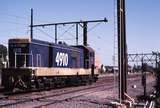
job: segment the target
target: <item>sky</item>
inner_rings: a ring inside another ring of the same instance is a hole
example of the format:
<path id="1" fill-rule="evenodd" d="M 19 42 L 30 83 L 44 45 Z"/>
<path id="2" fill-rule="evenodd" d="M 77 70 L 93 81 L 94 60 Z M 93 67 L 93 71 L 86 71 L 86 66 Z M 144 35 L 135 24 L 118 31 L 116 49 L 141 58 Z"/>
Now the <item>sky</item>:
<path id="1" fill-rule="evenodd" d="M 0 44 L 5 44 L 7 47 L 8 39 L 13 38 L 23 37 L 27 38 L 30 34 L 29 30 L 30 20 L 30 9 L 33 8 L 34 12 L 34 24 L 54 23 L 59 22 L 67 22 L 85 20 L 102 20 L 105 16 L 109 21 L 106 23 L 94 23 L 88 25 L 88 44 L 95 49 L 97 55 L 99 55 L 102 60 L 102 63 L 106 65 L 113 65 L 114 39 L 114 33 L 115 35 L 114 26 L 114 0 L 0 0 Z M 126 29 L 127 43 L 128 53 L 145 53 L 153 51 L 159 51 L 160 47 L 159 43 L 160 37 L 160 0 L 126 0 Z M 75 25 L 67 25 L 65 26 L 59 26 L 58 31 L 59 41 L 64 41 L 68 44 L 75 44 Z M 34 38 L 52 42 L 54 42 L 54 27 L 47 27 L 43 28 L 34 28 Z M 82 29 L 80 29 L 79 36 L 80 39 L 78 44 L 82 44 Z"/>

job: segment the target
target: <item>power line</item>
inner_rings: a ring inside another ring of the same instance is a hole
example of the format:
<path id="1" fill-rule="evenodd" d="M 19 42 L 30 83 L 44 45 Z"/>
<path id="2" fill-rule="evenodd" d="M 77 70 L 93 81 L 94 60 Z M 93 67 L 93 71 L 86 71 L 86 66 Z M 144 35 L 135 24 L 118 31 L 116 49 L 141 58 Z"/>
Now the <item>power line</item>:
<path id="1" fill-rule="evenodd" d="M 70 32 L 69 33 L 69 29 L 66 33 L 67 33 L 73 37 L 75 37 L 75 35 Z M 64 29 L 62 27 L 58 26 L 59 28 Z M 75 26 L 74 24 L 73 28 Z M 71 28 L 72 28 L 72 27 L 71 26 Z M 75 32 L 76 32 L 76 31 L 75 30 Z"/>
<path id="2" fill-rule="evenodd" d="M 61 40 L 73 40 L 75 38 L 65 38 L 63 39 L 58 39 Z"/>
<path id="3" fill-rule="evenodd" d="M 69 32 L 69 30 L 73 27 L 74 27 L 75 24 L 74 24 L 71 26 L 66 30 L 59 36 L 59 41 L 61 36 L 62 37 L 65 33 L 66 34 L 67 33 L 72 36 L 75 37 L 74 35 Z M 87 31 L 90 32 L 91 31 L 99 25 L 102 23 L 98 23 L 94 26 L 92 27 Z M 62 23 L 61 23 L 57 23 L 59 24 L 66 25 Z M 41 27 L 43 27 L 48 25 L 45 25 Z M 59 26 L 57 26 L 60 28 L 63 28 Z M 81 37 L 83 35 L 82 33 Z M 37 26 L 36 24 L 35 26 Z M 39 24 L 38 26 L 40 26 Z"/>
<path id="4" fill-rule="evenodd" d="M 28 24 L 15 22 L 9 21 L 0 21 L 2 23 L 6 23 L 19 25 L 24 25 L 28 27 L 30 26 Z"/>
<path id="5" fill-rule="evenodd" d="M 7 13 L 1 12 L 0 11 L 0 15 L 3 15 L 12 17 L 20 19 L 27 19 L 27 21 L 29 17 L 24 17 L 20 16 Z"/>
<path id="6" fill-rule="evenodd" d="M 12 31 L 16 31 L 18 29 L 22 29 L 22 27 L 20 26 L 15 28 L 11 28 L 5 29 L 6 28 L 2 29 L 4 28 L 0 29 L 0 32 Z M 25 27 L 26 27 L 26 26 L 25 25 Z M 28 27 L 28 26 L 27 25 L 27 27 Z"/>
<path id="7" fill-rule="evenodd" d="M 12 14 L 1 12 L 0 11 L 0 15 L 3 15 L 8 16 L 14 18 L 26 20 L 30 21 L 28 20 L 30 20 L 30 16 L 26 16 L 26 17 Z M 48 21 L 45 21 L 35 18 L 36 23 L 37 21 L 41 23 L 42 22 L 47 22 L 48 24 Z"/>
<path id="8" fill-rule="evenodd" d="M 49 37 L 53 39 L 54 39 L 52 36 L 42 30 L 38 28 L 36 28 L 37 30 Z"/>
<path id="9" fill-rule="evenodd" d="M 63 36 L 67 33 L 73 36 L 75 36 L 68 31 L 71 30 L 75 25 L 74 24 L 72 25 L 59 36 L 59 38 Z"/>
<path id="10" fill-rule="evenodd" d="M 94 29 L 102 23 L 103 22 L 100 22 L 98 23 L 89 29 L 88 32 L 92 31 Z"/>
<path id="11" fill-rule="evenodd" d="M 55 28 L 55 43 L 57 43 L 57 25 L 65 25 L 76 24 L 76 25 L 80 24 L 83 29 L 83 38 L 84 36 L 83 41 L 83 43 L 86 47 L 87 45 L 87 25 L 88 23 L 103 22 L 108 22 L 108 21 L 105 17 L 104 20 L 99 20 L 85 21 L 81 21 L 71 22 L 57 23 L 52 23 L 44 24 L 32 25 L 32 23 L 30 27 L 32 28 L 35 27 L 41 27 L 50 26 L 54 26 Z M 60 38 L 62 36 L 70 30 L 74 25 L 73 25 L 67 29 L 61 36 L 60 34 Z M 75 35 L 77 36 L 76 39 L 76 43 L 78 39 L 77 37 L 79 36 Z M 78 32 L 77 29 L 77 25 L 76 28 L 76 32 Z M 99 25 L 98 23 L 96 26 Z M 92 29 L 95 28 L 94 26 Z M 32 34 L 31 37 L 32 39 Z M 82 24 L 84 25 L 81 25 Z M 31 30 L 32 32 L 32 29 Z M 90 30 L 91 32 L 91 29 Z"/>
<path id="12" fill-rule="evenodd" d="M 89 33 L 90 32 L 102 23 L 103 22 L 100 22 L 98 23 L 92 27 L 87 31 Z M 78 36 L 83 36 L 83 33 L 82 33 Z"/>

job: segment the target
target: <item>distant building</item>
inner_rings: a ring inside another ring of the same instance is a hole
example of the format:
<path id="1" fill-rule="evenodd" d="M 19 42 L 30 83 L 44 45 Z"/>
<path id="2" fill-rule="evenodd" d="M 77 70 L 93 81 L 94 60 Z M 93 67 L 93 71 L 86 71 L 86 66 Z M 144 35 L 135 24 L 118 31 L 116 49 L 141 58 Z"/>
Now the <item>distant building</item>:
<path id="1" fill-rule="evenodd" d="M 114 66 L 105 66 L 107 74 L 108 73 L 114 73 Z"/>
<path id="2" fill-rule="evenodd" d="M 102 63 L 101 59 L 99 55 L 95 54 L 95 66 L 98 70 L 99 68 L 100 70 Z"/>

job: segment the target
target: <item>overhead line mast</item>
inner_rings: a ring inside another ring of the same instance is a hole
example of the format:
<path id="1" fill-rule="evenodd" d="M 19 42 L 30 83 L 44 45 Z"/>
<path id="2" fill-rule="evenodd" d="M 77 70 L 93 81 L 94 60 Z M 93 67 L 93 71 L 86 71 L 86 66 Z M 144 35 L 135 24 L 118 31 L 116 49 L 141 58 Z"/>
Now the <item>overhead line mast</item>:
<path id="1" fill-rule="evenodd" d="M 32 41 L 33 37 L 33 9 L 31 9 L 31 19 L 30 32 L 30 38 Z"/>
<path id="2" fill-rule="evenodd" d="M 84 21 L 69 22 L 59 23 L 52 23 L 42 24 L 34 25 L 33 22 L 33 9 L 31 9 L 31 23 L 30 28 L 31 32 L 29 33 L 31 33 L 30 38 L 33 39 L 33 28 L 36 27 L 40 27 L 51 26 L 55 26 L 55 43 L 57 43 L 57 38 L 58 38 L 57 34 L 58 28 L 57 26 L 59 25 L 63 25 L 76 24 L 76 45 L 78 45 L 78 30 L 79 24 L 83 29 L 83 45 L 86 46 L 88 45 L 87 40 L 87 27 L 88 23 L 104 22 L 108 22 L 109 21 L 105 18 L 102 20 L 98 20 Z"/>
<path id="3" fill-rule="evenodd" d="M 79 23 L 77 24 L 88 23 L 103 22 L 107 22 L 109 21 L 105 18 L 102 20 L 96 20 L 84 21 L 80 21 L 70 22 L 56 23 L 51 23 L 43 24 L 33 25 L 33 27 L 43 27 L 47 26 L 60 25 L 74 24 Z"/>
<path id="4" fill-rule="evenodd" d="M 126 35 L 126 26 L 125 11 L 125 0 L 117 0 L 117 19 L 118 35 L 118 62 L 119 78 L 119 97 L 120 103 L 126 99 L 125 93 L 126 94 L 127 92 L 127 71 L 128 66 L 127 51 Z"/>

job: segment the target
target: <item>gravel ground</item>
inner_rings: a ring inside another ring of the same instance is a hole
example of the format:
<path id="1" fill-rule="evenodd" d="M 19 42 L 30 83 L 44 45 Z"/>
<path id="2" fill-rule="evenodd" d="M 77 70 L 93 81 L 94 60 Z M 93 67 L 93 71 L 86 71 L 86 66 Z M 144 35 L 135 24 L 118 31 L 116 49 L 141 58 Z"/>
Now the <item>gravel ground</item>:
<path id="1" fill-rule="evenodd" d="M 108 104 L 112 101 L 117 101 L 118 97 L 118 89 L 117 87 L 115 91 L 113 88 L 114 88 L 112 84 L 112 89 L 110 89 L 102 91 L 101 90 L 93 93 L 90 93 L 84 96 L 72 99 L 68 101 L 66 101 L 59 103 L 55 103 L 57 104 L 47 106 L 47 108 L 54 108 L 52 107 L 57 108 L 113 108 Z M 127 89 L 129 96 L 130 96 L 136 100 L 136 97 L 143 94 L 143 86 L 141 84 L 141 77 L 137 78 L 139 79 L 135 78 L 129 79 L 128 84 L 128 89 Z M 149 76 L 147 81 L 147 91 L 148 93 L 154 90 L 153 86 L 154 86 L 155 82 L 154 84 L 154 78 L 153 76 Z M 134 85 L 136 85 L 136 88 L 131 87 Z"/>
<path id="2" fill-rule="evenodd" d="M 29 102 L 25 102 L 20 104 L 12 105 L 14 106 L 9 106 L 9 108 L 112 108 L 109 104 L 110 102 L 119 100 L 118 99 L 118 83 L 114 84 L 113 77 L 112 75 L 109 75 L 111 77 L 109 81 L 108 79 L 108 75 L 104 75 L 99 79 L 99 81 L 98 82 L 93 84 L 93 85 L 87 87 L 91 87 L 97 85 L 103 85 L 101 86 L 97 86 L 96 88 L 86 89 L 82 89 L 81 91 L 73 92 L 65 94 L 55 96 L 41 99 L 35 100 Z M 129 78 L 128 81 L 128 87 L 127 92 L 128 90 L 128 95 L 134 98 L 135 98 L 139 95 L 142 95 L 143 93 L 143 88 L 141 85 L 141 77 L 137 76 L 136 77 L 134 76 L 133 78 Z M 150 76 L 148 76 L 147 79 L 147 92 L 149 92 L 153 90 L 154 81 L 154 77 Z M 54 89 L 53 91 L 49 91 L 45 92 L 32 94 L 32 97 L 37 97 L 37 94 L 41 96 L 46 94 L 50 94 L 50 95 L 54 93 Z M 132 88 L 133 85 L 136 85 L 137 88 Z M 12 99 L 9 101 L 16 101 L 16 99 Z M 86 88 L 83 86 L 81 87 L 76 87 L 79 88 Z M 24 97 L 21 96 L 22 100 Z M 58 93 L 62 93 L 64 92 L 60 92 Z M 55 91 L 56 92 L 59 90 Z"/>

